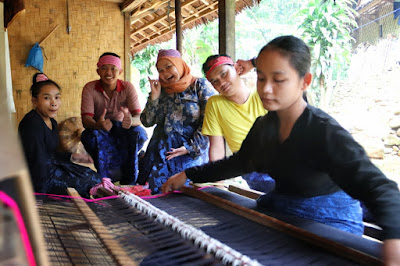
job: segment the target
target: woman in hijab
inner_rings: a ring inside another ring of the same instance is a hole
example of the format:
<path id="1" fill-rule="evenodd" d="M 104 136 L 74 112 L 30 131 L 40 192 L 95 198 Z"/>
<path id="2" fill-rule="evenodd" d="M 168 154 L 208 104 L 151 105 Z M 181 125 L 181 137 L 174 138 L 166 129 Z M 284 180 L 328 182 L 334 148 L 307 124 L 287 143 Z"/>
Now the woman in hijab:
<path id="1" fill-rule="evenodd" d="M 156 65 L 159 76 L 158 80 L 149 79 L 151 90 L 146 106 L 141 115 L 141 121 L 144 126 L 149 127 L 156 125 L 145 154 L 140 163 L 138 183 L 143 184 L 147 181 L 153 193 L 160 193 L 162 184 L 171 176 L 187 168 L 200 165 L 208 161 L 208 152 L 209 142 L 206 136 L 200 135 L 207 101 L 209 97 L 215 94 L 213 87 L 206 79 L 193 77 L 188 66 L 182 59 L 179 51 L 171 49 L 169 50 L 160 50 L 158 56 Z"/>

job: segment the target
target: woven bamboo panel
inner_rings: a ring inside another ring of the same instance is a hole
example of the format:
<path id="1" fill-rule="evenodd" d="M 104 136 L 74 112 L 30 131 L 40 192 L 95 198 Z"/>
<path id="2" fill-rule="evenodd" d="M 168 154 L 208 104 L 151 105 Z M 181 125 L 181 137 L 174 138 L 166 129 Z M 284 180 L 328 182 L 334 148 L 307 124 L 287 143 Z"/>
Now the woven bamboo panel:
<path id="1" fill-rule="evenodd" d="M 12 77 L 15 103 L 17 111 L 16 122 L 18 123 L 32 107 L 30 93 L 32 75 L 38 71 L 32 67 L 24 67 L 30 50 L 36 42 L 41 42 L 58 24 L 59 26 L 46 40 L 42 45 L 45 53 L 43 72 L 62 87 L 62 105 L 58 113 L 57 122 L 62 121 L 69 117 L 80 116 L 81 91 L 86 82 L 99 78 L 96 72 L 96 64 L 99 56 L 104 52 L 114 52 L 120 55 L 123 63 L 124 57 L 124 21 L 118 3 L 104 1 L 82 0 L 69 0 L 69 24 L 72 32 L 67 33 L 67 13 L 66 0 L 25 0 L 25 14 L 21 16 L 8 28 Z"/>

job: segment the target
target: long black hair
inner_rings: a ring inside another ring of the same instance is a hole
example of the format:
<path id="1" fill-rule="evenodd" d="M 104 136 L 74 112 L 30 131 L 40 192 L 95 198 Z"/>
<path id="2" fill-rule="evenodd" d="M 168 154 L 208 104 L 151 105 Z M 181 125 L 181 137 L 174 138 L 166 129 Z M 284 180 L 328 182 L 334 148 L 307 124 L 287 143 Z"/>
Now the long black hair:
<path id="1" fill-rule="evenodd" d="M 311 60 L 310 49 L 301 39 L 291 35 L 287 35 L 285 36 L 281 36 L 276 38 L 271 41 L 260 50 L 260 55 L 263 51 L 270 50 L 276 50 L 282 55 L 288 58 L 291 66 L 298 72 L 300 77 L 304 77 L 306 73 L 310 72 Z"/>

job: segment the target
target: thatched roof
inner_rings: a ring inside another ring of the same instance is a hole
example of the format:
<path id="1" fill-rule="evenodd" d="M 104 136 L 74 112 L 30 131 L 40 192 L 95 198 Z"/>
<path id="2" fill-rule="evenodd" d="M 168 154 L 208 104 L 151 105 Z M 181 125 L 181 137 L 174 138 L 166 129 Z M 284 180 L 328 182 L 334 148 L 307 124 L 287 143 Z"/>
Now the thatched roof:
<path id="1" fill-rule="evenodd" d="M 170 40 L 175 31 L 175 0 L 107 0 L 109 1 L 120 2 L 121 11 L 125 13 L 129 12 L 131 16 L 131 44 L 132 54 L 144 48 L 150 44 L 154 44 Z M 182 6 L 181 10 L 182 16 L 182 30 L 188 29 L 200 24 L 206 23 L 218 18 L 218 1 L 214 0 L 182 0 Z M 236 12 L 240 12 L 243 8 L 252 6 L 261 0 L 236 0 Z"/>
<path id="2" fill-rule="evenodd" d="M 358 0 L 356 8 L 356 10 L 359 14 L 370 15 L 378 15 L 379 9 L 379 7 L 383 4 L 387 3 L 391 3 L 394 1 L 384 0 Z"/>

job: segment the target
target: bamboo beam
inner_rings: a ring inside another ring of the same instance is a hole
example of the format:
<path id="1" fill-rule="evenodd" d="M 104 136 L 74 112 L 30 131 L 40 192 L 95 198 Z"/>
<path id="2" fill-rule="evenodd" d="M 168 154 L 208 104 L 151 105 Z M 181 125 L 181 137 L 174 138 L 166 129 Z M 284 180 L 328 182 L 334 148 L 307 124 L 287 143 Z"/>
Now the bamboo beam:
<path id="1" fill-rule="evenodd" d="M 219 20 L 219 54 L 225 54 L 230 55 L 235 62 L 235 0 L 218 0 Z"/>
<path id="2" fill-rule="evenodd" d="M 130 12 L 136 8 L 140 7 L 143 4 L 148 0 L 125 0 L 121 5 L 121 12 L 125 13 Z"/>
<path id="3" fill-rule="evenodd" d="M 123 3 L 124 0 L 102 0 L 100 1 L 108 2 L 119 3 L 119 4 Z"/>
<path id="4" fill-rule="evenodd" d="M 148 7 L 138 10 L 137 10 L 131 14 L 131 23 L 133 24 L 137 21 L 143 18 L 152 13 L 154 13 L 159 9 L 163 8 L 167 5 L 169 0 L 163 0 L 165 1 L 160 1 L 155 3 Z"/>
<path id="5" fill-rule="evenodd" d="M 78 192 L 73 188 L 67 188 L 68 194 L 73 197 L 73 200 L 75 204 L 87 221 L 91 227 L 99 237 L 102 242 L 107 249 L 110 253 L 110 254 L 118 265 L 137 265 L 126 253 L 125 251 L 109 232 L 108 230 L 92 210 L 83 200 L 80 196 Z"/>
<path id="6" fill-rule="evenodd" d="M 172 25 L 171 28 L 172 29 L 166 28 L 163 30 L 162 29 L 160 34 L 153 34 L 147 38 L 150 38 L 145 41 L 136 43 L 133 47 L 134 50 L 135 48 L 149 43 L 155 39 L 163 35 L 167 34 L 171 32 L 175 29 L 175 25 Z M 215 11 L 211 10 L 206 10 L 210 8 L 211 7 L 206 7 L 206 8 L 197 14 L 200 16 L 196 17 L 192 16 L 191 18 L 183 20 L 183 26 L 203 17 L 208 15 L 213 12 Z M 216 2 L 212 4 L 213 6 L 219 4 Z"/>
<path id="7" fill-rule="evenodd" d="M 178 50 L 181 54 L 182 52 L 182 11 L 181 13 L 182 9 L 181 0 L 175 0 L 175 15 L 176 33 L 176 50 Z"/>
<path id="8" fill-rule="evenodd" d="M 145 29 L 151 25 L 153 25 L 159 22 L 161 23 L 161 21 L 167 19 L 167 14 L 160 16 L 154 20 L 144 25 L 137 29 L 133 29 L 135 30 L 131 32 L 131 34 L 135 34 L 137 32 L 141 32 L 145 30 Z M 188 5 L 190 5 L 199 0 L 189 0 L 182 3 L 182 8 L 183 8 Z M 211 4 L 214 5 L 216 5 L 216 3 Z M 172 15 L 172 14 L 173 13 L 169 14 Z"/>
<path id="9" fill-rule="evenodd" d="M 234 192 L 240 195 L 253 199 L 258 199 L 260 196 L 266 194 L 255 190 L 249 190 L 238 187 L 237 186 L 229 185 L 228 190 L 232 192 Z"/>
<path id="10" fill-rule="evenodd" d="M 364 265 L 383 265 L 381 260 L 370 255 L 333 241 L 319 236 L 315 234 L 279 220 L 275 218 L 250 209 L 246 208 L 234 203 L 211 194 L 189 187 L 185 186 L 180 189 L 183 193 L 202 200 L 241 216 L 270 228 L 283 232 L 291 236 L 322 248 L 330 252 Z"/>
<path id="11" fill-rule="evenodd" d="M 130 25 L 131 27 L 130 18 L 130 14 L 128 13 L 124 13 L 124 77 L 125 81 L 131 81 L 131 68 L 130 57 L 131 45 L 130 30 L 131 32 Z"/>

